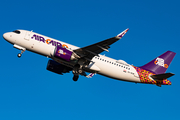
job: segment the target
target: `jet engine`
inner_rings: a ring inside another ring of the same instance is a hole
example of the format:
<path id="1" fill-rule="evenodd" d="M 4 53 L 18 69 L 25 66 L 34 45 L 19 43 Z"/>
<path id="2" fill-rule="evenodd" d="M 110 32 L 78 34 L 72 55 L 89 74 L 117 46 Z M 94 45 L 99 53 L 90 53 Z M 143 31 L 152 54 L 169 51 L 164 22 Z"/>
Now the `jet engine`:
<path id="1" fill-rule="evenodd" d="M 54 51 L 54 55 L 52 55 L 56 58 L 60 58 L 63 59 L 67 61 L 76 60 L 79 58 L 80 58 L 77 54 L 67 49 L 62 47 L 63 46 L 56 46 L 55 50 Z"/>
<path id="2" fill-rule="evenodd" d="M 63 75 L 62 74 L 62 73 L 66 73 L 72 70 L 72 68 L 65 66 L 55 61 L 51 60 L 49 60 L 47 66 L 47 70 L 48 70 L 55 73 Z"/>

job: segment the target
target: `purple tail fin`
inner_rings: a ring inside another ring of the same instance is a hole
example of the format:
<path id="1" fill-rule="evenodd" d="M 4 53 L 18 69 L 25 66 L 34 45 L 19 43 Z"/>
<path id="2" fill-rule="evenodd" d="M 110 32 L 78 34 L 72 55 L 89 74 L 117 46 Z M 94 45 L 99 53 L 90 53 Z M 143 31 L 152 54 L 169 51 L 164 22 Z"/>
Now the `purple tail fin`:
<path id="1" fill-rule="evenodd" d="M 150 71 L 156 74 L 160 74 L 165 73 L 170 64 L 174 57 L 176 53 L 169 51 L 166 52 L 153 60 L 152 61 L 148 63 L 143 66 L 139 67 L 144 69 Z"/>

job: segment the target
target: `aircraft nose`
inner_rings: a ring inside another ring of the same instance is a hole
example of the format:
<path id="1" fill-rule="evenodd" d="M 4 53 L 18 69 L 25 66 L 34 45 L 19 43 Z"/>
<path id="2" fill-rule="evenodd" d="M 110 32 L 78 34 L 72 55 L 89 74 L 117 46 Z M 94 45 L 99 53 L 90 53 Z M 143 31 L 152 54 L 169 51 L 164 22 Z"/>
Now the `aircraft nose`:
<path id="1" fill-rule="evenodd" d="M 6 33 L 4 33 L 3 36 L 4 39 L 6 39 Z"/>
<path id="2" fill-rule="evenodd" d="M 12 34 L 9 32 L 6 33 L 5 34 L 4 32 L 3 37 L 7 42 L 14 43 L 14 39 L 12 38 Z"/>
<path id="3" fill-rule="evenodd" d="M 11 37 L 9 33 L 4 33 L 3 36 L 4 39 L 7 40 Z"/>

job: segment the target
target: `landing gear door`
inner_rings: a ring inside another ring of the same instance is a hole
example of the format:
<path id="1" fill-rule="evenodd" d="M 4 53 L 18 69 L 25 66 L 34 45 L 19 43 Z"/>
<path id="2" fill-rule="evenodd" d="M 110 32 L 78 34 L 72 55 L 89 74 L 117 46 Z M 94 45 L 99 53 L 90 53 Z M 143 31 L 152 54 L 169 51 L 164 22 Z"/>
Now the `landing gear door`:
<path id="1" fill-rule="evenodd" d="M 32 32 L 33 31 L 29 32 L 31 31 L 27 31 L 25 34 L 25 35 L 24 39 L 27 40 L 29 40 Z"/>

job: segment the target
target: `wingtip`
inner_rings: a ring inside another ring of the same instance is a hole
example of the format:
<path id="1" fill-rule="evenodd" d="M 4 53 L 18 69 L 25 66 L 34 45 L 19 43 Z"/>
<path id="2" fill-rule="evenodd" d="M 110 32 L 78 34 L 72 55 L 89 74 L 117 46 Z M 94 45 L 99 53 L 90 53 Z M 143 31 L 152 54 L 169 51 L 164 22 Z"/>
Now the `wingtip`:
<path id="1" fill-rule="evenodd" d="M 128 27 L 127 29 L 122 32 L 116 36 L 119 38 L 120 40 L 126 33 L 129 29 Z"/>

